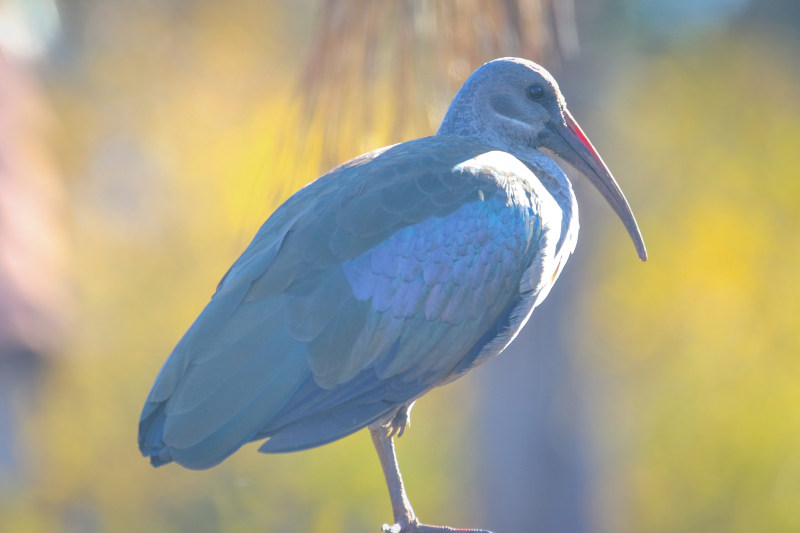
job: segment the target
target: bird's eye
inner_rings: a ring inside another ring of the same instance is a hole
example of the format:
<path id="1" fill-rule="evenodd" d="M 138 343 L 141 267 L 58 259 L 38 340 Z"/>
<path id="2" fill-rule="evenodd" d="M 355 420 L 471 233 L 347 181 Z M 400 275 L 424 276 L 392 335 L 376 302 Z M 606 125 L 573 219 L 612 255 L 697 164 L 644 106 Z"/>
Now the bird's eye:
<path id="1" fill-rule="evenodd" d="M 540 101 L 546 94 L 544 89 L 542 86 L 533 84 L 526 89 L 526 94 L 527 98 L 533 101 Z"/>

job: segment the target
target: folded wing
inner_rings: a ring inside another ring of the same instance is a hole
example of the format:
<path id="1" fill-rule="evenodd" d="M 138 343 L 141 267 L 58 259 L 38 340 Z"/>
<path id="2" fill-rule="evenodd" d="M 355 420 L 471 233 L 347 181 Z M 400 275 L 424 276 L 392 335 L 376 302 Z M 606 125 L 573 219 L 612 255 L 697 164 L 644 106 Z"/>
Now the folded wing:
<path id="1" fill-rule="evenodd" d="M 514 333 L 520 310 L 531 297 L 519 288 L 537 286 L 526 279 L 544 241 L 538 199 L 531 185 L 530 171 L 516 159 L 474 141 L 451 137 L 430 137 L 384 149 L 344 164 L 292 196 L 261 228 L 251 244 L 223 278 L 213 298 L 175 348 L 162 369 L 145 404 L 140 425 L 140 447 L 156 466 L 173 460 L 191 469 L 212 467 L 248 441 L 269 437 L 261 451 L 276 452 L 307 448 L 338 439 L 388 415 L 432 387 L 466 371 L 489 343 Z"/>

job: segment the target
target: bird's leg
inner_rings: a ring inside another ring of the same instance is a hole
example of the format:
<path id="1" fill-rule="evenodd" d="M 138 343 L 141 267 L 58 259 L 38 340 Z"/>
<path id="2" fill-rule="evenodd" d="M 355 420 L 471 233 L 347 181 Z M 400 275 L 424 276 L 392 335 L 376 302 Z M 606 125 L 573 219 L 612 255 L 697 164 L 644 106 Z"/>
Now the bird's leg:
<path id="1" fill-rule="evenodd" d="M 382 531 L 386 533 L 398 533 L 408 531 L 408 526 L 419 524 L 406 494 L 396 457 L 392 435 L 396 431 L 391 423 L 389 425 L 377 424 L 370 427 L 371 436 L 381 464 L 389 492 L 395 524 L 392 526 L 384 525 Z"/>
<path id="2" fill-rule="evenodd" d="M 401 436 L 408 422 L 408 414 L 410 407 L 403 406 L 388 423 L 377 423 L 369 427 L 370 433 L 381 464 L 389 492 L 395 524 L 391 525 L 385 524 L 382 528 L 382 533 L 492 533 L 484 530 L 464 529 L 456 529 L 444 526 L 433 526 L 421 524 L 415 514 L 406 493 L 396 456 L 393 439 L 394 434 Z"/>

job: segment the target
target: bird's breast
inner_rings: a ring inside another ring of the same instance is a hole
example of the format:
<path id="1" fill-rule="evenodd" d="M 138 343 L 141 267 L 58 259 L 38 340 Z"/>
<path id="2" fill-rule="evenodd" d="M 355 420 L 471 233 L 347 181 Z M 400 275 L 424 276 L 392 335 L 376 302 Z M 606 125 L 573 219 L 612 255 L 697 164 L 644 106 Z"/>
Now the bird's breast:
<path id="1" fill-rule="evenodd" d="M 563 171 L 550 159 L 540 153 L 542 160 L 535 165 L 525 164 L 527 172 L 516 172 L 506 187 L 511 198 L 526 199 L 535 215 L 538 229 L 535 240 L 531 245 L 531 253 L 518 282 L 516 301 L 498 321 L 504 324 L 498 328 L 498 334 L 482 348 L 473 365 L 479 364 L 500 353 L 511 343 L 530 317 L 533 310 L 546 298 L 575 247 L 579 225 L 577 204 L 571 185 Z"/>

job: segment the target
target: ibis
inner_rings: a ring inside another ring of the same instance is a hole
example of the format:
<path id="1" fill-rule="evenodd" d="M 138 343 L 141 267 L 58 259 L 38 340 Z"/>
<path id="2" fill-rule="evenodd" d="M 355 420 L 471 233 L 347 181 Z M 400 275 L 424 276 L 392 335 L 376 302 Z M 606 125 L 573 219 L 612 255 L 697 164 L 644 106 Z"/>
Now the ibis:
<path id="1" fill-rule="evenodd" d="M 146 400 L 139 425 L 139 449 L 156 467 L 173 462 L 190 469 L 206 469 L 216 465 L 250 441 L 264 441 L 258 450 L 265 453 L 291 452 L 321 446 L 368 427 L 388 485 L 394 521 L 382 531 L 410 533 L 468 531 L 420 524 L 407 498 L 394 451 L 394 437 L 404 434 L 413 402 L 433 388 L 450 382 L 505 350 L 549 292 L 577 243 L 578 209 L 572 186 L 554 154 L 588 179 L 613 208 L 632 239 L 640 259 L 646 260 L 645 245 L 630 206 L 613 176 L 570 112 L 554 78 L 540 65 L 520 58 L 501 58 L 482 65 L 459 88 L 436 135 L 381 148 L 344 163 L 295 193 L 268 218 L 247 248 L 224 275 L 209 302 L 169 355 Z"/>

